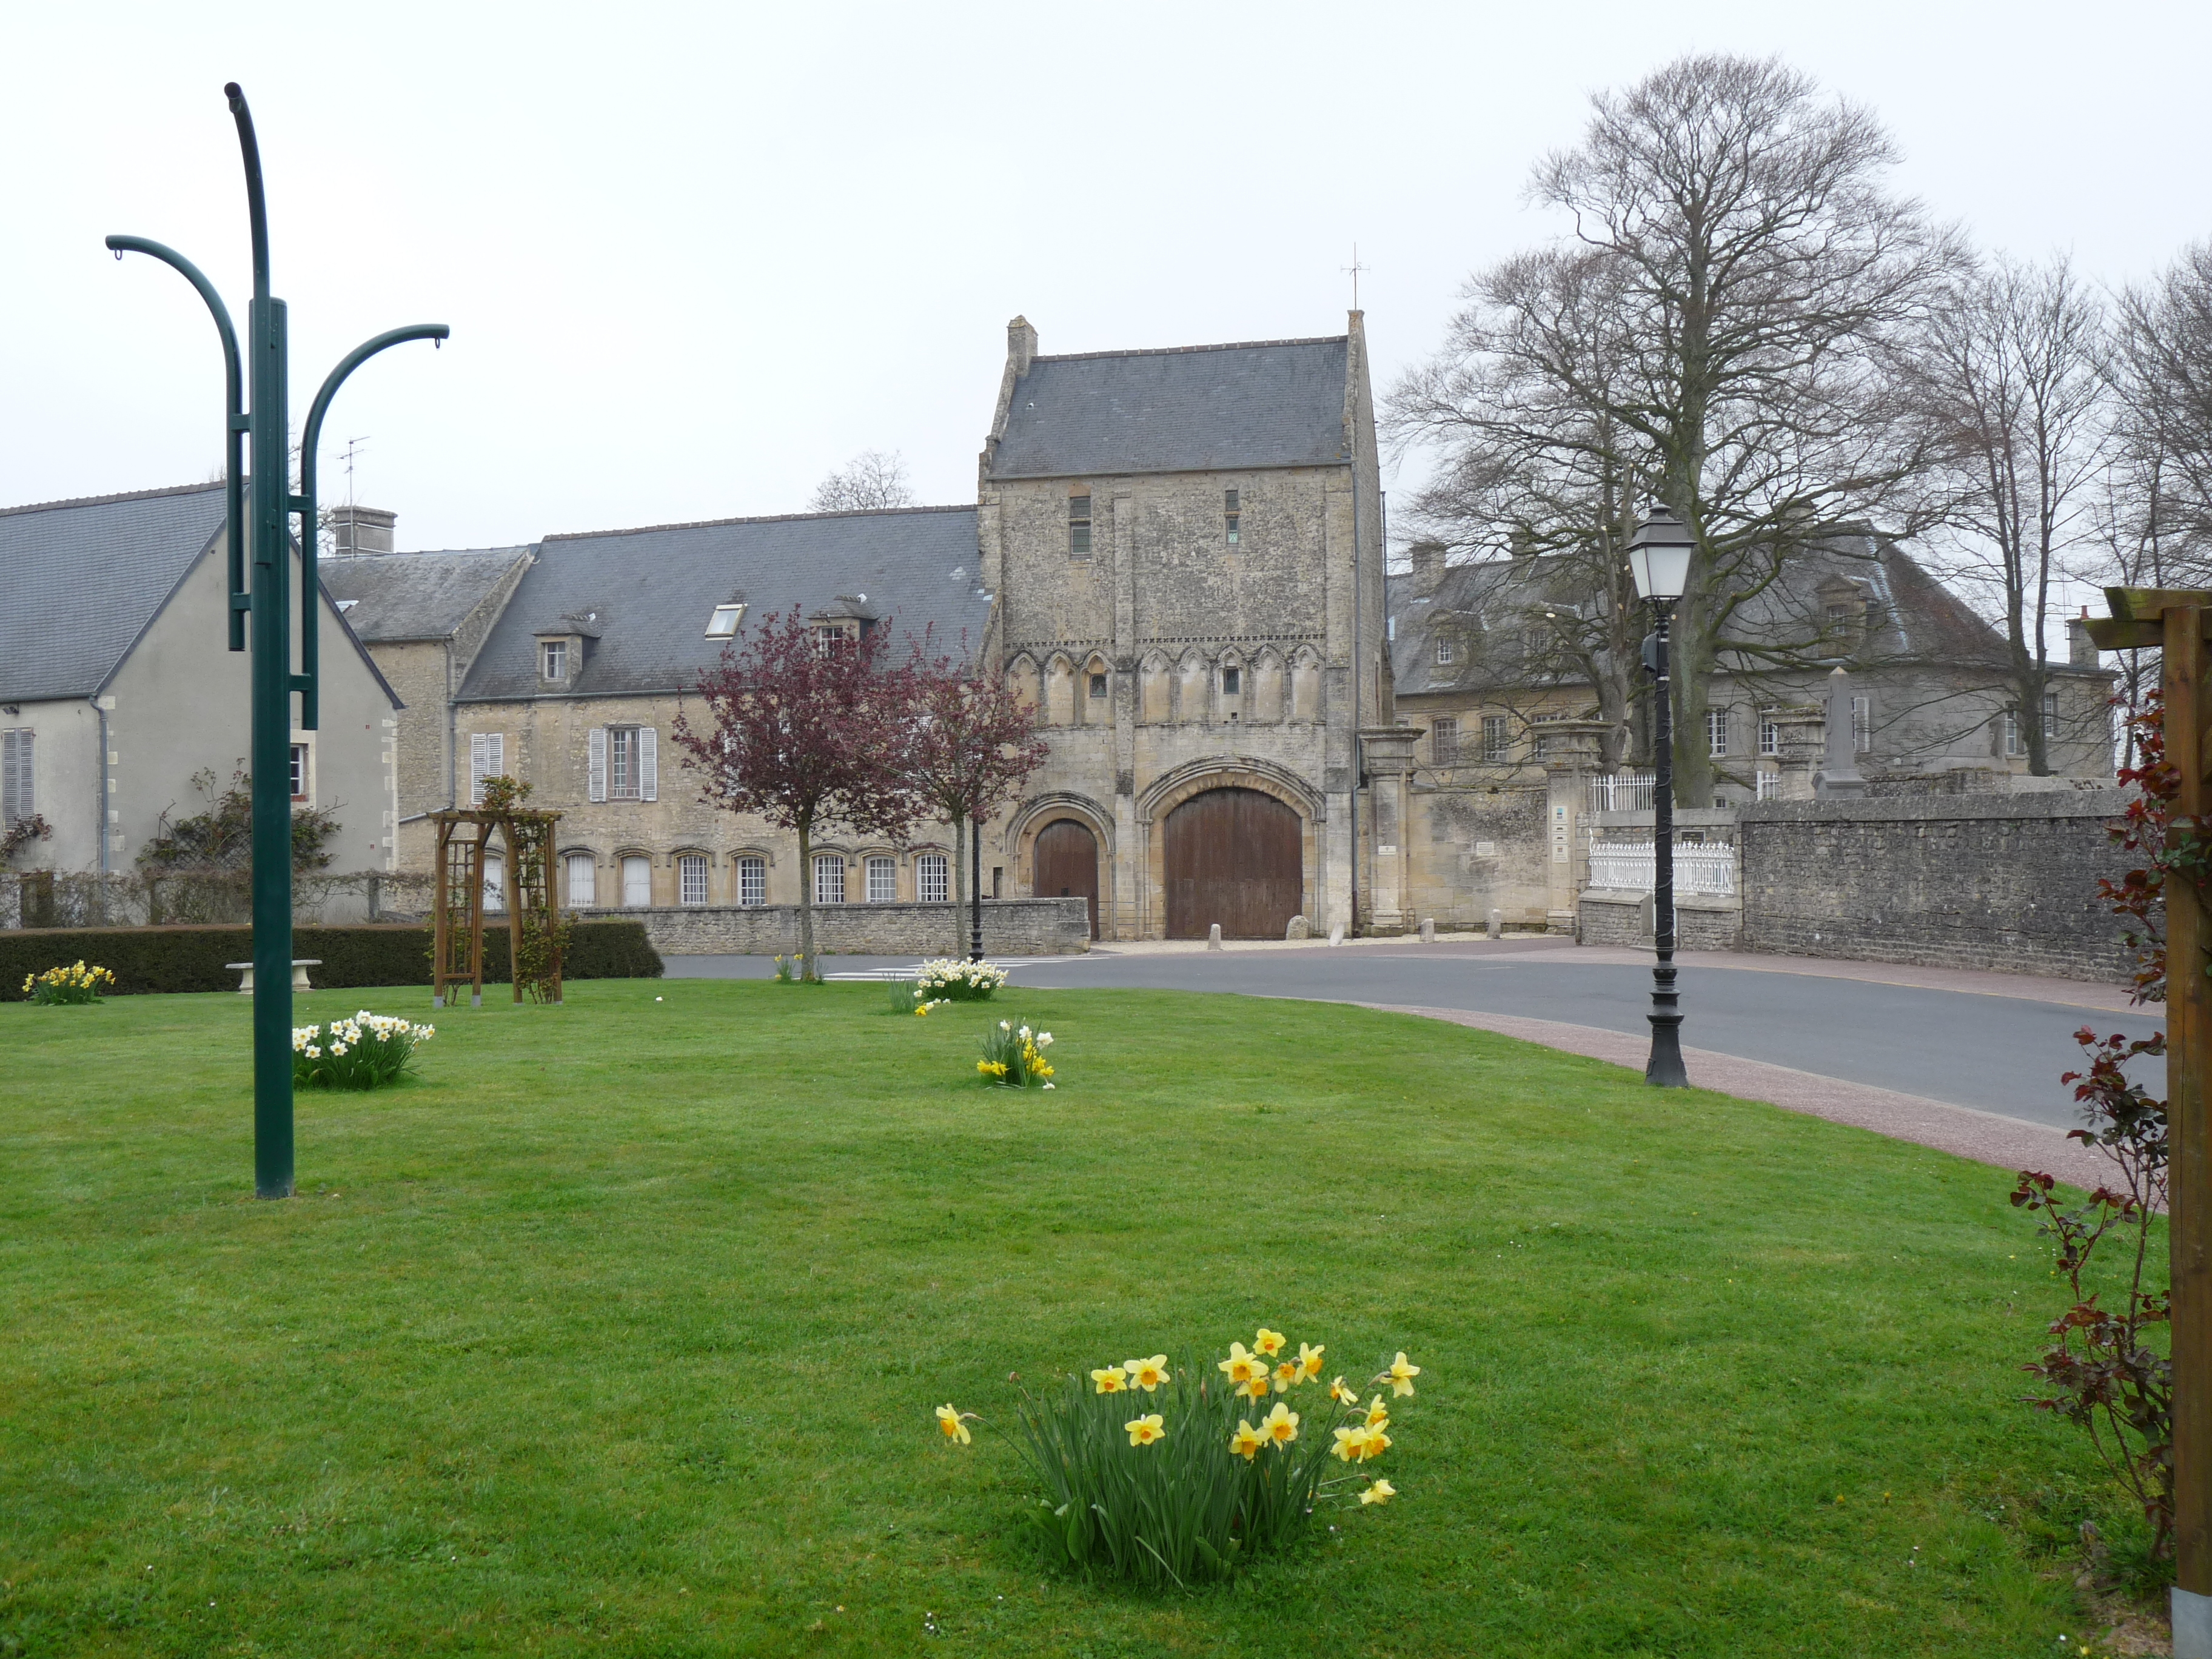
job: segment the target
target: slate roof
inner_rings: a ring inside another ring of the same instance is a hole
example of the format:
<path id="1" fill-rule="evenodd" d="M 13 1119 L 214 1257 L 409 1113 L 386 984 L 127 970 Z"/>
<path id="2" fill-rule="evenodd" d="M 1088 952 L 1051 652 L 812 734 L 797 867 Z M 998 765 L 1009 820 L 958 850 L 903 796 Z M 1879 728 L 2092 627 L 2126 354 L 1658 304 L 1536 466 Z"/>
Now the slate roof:
<path id="1" fill-rule="evenodd" d="M 1342 464 L 1351 459 L 1343 424 L 1349 337 L 1093 354 L 1037 356 L 1014 388 L 1006 425 L 990 464 L 988 477 L 1003 479 Z"/>
<path id="2" fill-rule="evenodd" d="M 979 649 L 991 605 L 979 586 L 976 508 L 961 506 L 736 520 L 545 538 L 461 688 L 461 702 L 507 700 L 539 696 L 535 635 L 574 629 L 597 636 L 562 696 L 619 696 L 688 690 L 719 659 L 726 641 L 704 637 L 714 606 L 742 599 L 745 628 L 796 605 L 809 614 L 831 607 L 841 595 L 860 596 L 902 636 L 933 625 L 935 640 L 947 654 Z"/>
<path id="3" fill-rule="evenodd" d="M 6 574 L 5 602 L 0 604 L 0 699 L 16 702 L 96 696 L 178 586 L 216 539 L 224 522 L 224 487 L 220 483 L 0 509 L 0 571 Z"/>
<path id="4" fill-rule="evenodd" d="M 531 556 L 528 546 L 493 549 L 380 555 L 319 560 L 318 567 L 325 588 L 335 602 L 352 601 L 343 612 L 359 637 L 368 642 L 449 640 L 477 607 L 509 577 L 517 564 Z"/>

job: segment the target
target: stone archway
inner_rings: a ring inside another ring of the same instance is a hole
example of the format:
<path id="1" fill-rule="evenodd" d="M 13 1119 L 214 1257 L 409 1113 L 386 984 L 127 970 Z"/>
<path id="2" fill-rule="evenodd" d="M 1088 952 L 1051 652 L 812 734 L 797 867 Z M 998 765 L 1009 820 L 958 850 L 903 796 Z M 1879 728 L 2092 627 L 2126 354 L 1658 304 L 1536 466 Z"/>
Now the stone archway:
<path id="1" fill-rule="evenodd" d="M 1273 795 L 1247 787 L 1223 787 L 1193 793 L 1167 814 L 1163 836 L 1166 937 L 1203 938 L 1218 923 L 1225 938 L 1281 938 L 1290 920 L 1302 913 L 1304 896 L 1304 823 L 1296 810 Z"/>
<path id="2" fill-rule="evenodd" d="M 1091 939 L 1099 939 L 1099 843 L 1089 826 L 1075 818 L 1064 817 L 1053 819 L 1041 829 L 1034 841 L 1032 893 L 1038 897 L 1082 896 L 1087 901 Z"/>

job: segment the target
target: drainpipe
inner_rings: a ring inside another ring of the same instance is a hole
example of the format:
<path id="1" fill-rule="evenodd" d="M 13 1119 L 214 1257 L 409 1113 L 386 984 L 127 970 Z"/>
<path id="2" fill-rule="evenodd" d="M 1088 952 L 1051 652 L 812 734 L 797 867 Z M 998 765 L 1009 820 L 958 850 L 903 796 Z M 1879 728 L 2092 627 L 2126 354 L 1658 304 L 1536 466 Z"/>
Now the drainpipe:
<path id="1" fill-rule="evenodd" d="M 95 694 L 91 699 L 98 719 L 100 794 L 99 819 L 99 872 L 103 878 L 110 873 L 112 831 L 110 819 L 112 795 L 108 718 L 100 696 Z M 104 884 L 101 900 L 104 907 L 106 896 Z"/>

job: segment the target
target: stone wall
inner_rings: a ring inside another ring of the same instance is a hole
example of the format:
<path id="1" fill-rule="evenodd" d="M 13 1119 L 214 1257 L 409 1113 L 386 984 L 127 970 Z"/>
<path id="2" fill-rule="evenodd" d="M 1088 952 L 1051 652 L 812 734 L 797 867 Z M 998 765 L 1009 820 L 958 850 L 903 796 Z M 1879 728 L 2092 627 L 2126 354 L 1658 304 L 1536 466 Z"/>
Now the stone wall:
<path id="1" fill-rule="evenodd" d="M 1739 833 L 1746 950 L 2037 974 L 2125 983 L 2132 967 L 2117 922 L 2097 896 L 2098 878 L 2118 875 L 2127 862 L 2109 841 L 2104 826 L 2124 810 L 2128 796 L 2119 790 L 1759 804 L 1741 809 Z"/>
<path id="2" fill-rule="evenodd" d="M 1644 892 L 1615 889 L 1588 889 L 1578 897 L 1577 941 L 1582 945 L 1650 948 L 1654 943 L 1648 912 L 1650 895 Z M 1742 913 L 1740 900 L 1715 896 L 1684 895 L 1677 899 L 1677 949 L 1684 951 L 1734 951 L 1741 948 Z"/>
<path id="3" fill-rule="evenodd" d="M 578 919 L 641 921 L 654 947 L 665 954 L 790 954 L 799 950 L 799 912 L 796 903 L 750 907 L 719 906 L 577 911 Z M 814 929 L 817 954 L 943 957 L 965 951 L 969 924 L 968 908 L 932 903 L 871 903 L 815 906 Z M 994 957 L 1073 954 L 1089 950 L 1088 908 L 1080 897 L 985 901 L 982 905 L 984 948 Z"/>
<path id="4" fill-rule="evenodd" d="M 0 928 L 83 928 L 239 923 L 251 920 L 250 872 L 130 874 L 33 871 L 0 872 Z M 433 878 L 427 874 L 370 871 L 345 873 L 300 873 L 295 875 L 293 913 L 295 927 L 426 921 L 433 904 Z"/>
<path id="5" fill-rule="evenodd" d="M 1544 927 L 1552 905 L 1547 787 L 1497 787 L 1483 782 L 1460 782 L 1455 773 L 1422 773 L 1411 787 L 1408 830 L 1409 876 L 1403 908 L 1414 922 L 1431 918 L 1443 928 L 1483 928 L 1492 908 L 1502 910 L 1506 926 Z"/>

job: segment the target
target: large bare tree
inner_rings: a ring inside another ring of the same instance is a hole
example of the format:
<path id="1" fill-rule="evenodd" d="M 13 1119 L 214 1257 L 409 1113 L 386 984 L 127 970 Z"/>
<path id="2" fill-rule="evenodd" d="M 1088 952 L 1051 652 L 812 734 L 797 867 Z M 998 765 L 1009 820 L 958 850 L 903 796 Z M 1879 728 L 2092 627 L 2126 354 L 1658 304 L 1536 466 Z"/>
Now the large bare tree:
<path id="1" fill-rule="evenodd" d="M 847 512 L 902 507 L 914 505 L 916 498 L 906 475 L 902 454 L 869 450 L 857 455 L 843 467 L 830 473 L 817 487 L 810 501 L 810 511 L 819 513 Z"/>

